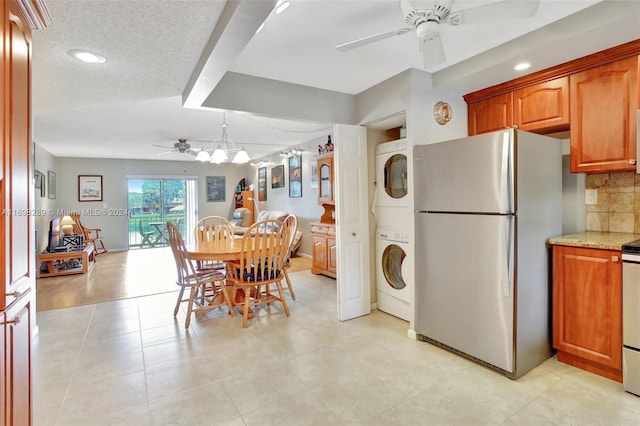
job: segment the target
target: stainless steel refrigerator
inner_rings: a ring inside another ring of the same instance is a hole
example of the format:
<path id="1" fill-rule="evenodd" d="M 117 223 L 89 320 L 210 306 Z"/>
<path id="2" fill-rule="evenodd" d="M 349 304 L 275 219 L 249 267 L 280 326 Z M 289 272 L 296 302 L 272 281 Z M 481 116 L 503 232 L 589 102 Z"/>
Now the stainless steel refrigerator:
<path id="1" fill-rule="evenodd" d="M 548 238 L 560 235 L 562 230 L 562 156 L 560 140 L 512 129 L 460 139 L 414 147 L 415 229 L 415 281 L 416 331 L 420 338 L 470 358 L 513 378 L 517 378 L 551 356 L 551 299 L 550 258 L 546 243 Z"/>

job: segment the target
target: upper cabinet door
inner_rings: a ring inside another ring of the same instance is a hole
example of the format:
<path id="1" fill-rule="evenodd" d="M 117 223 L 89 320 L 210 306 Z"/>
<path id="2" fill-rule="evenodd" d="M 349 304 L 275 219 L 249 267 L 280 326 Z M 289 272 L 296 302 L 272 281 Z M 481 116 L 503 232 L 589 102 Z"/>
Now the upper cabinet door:
<path id="1" fill-rule="evenodd" d="M 325 203 L 330 204 L 334 203 L 333 170 L 333 154 L 324 154 L 317 157 L 317 169 L 319 186 L 318 184 L 318 203 L 321 204 Z"/>
<path id="2" fill-rule="evenodd" d="M 632 57 L 570 75 L 571 135 L 570 147 L 571 172 L 595 173 L 617 171 L 636 171 L 636 138 L 637 124 L 636 112 L 638 108 L 638 57 Z"/>
<path id="3" fill-rule="evenodd" d="M 468 132 L 470 136 L 505 129 L 513 126 L 513 100 L 512 93 L 502 94 L 491 98 L 469 104 L 468 107 Z"/>
<path id="4" fill-rule="evenodd" d="M 513 98 L 514 102 L 514 123 L 520 130 L 533 131 L 539 133 L 546 133 L 567 130 L 569 126 L 569 77 L 564 77 L 522 88 L 514 92 Z"/>

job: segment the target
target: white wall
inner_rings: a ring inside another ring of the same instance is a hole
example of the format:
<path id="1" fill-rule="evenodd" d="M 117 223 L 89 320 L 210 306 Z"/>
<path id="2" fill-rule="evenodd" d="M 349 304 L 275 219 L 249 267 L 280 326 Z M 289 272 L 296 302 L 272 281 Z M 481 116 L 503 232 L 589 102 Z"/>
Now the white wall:
<path id="1" fill-rule="evenodd" d="M 48 170 L 56 172 L 57 182 L 57 199 L 41 198 L 36 194 L 36 208 L 51 213 L 44 216 L 36 216 L 36 226 L 39 231 L 39 250 L 45 249 L 48 237 L 49 222 L 59 210 L 103 209 L 106 203 L 106 209 L 127 209 L 127 176 L 146 176 L 150 177 L 169 176 L 196 176 L 198 180 L 198 216 L 217 215 L 229 217 L 234 208 L 233 194 L 238 183 L 242 178 L 246 178 L 247 184 L 254 183 L 257 198 L 257 168 L 249 165 L 241 166 L 230 164 L 213 165 L 190 161 L 127 160 L 83 158 L 57 158 L 37 145 L 36 156 L 36 168 L 46 176 Z M 318 221 L 323 211 L 317 202 L 317 188 L 311 188 L 311 164 L 315 164 L 318 144 L 323 144 L 327 141 L 325 136 L 300 144 L 299 148 L 304 150 L 302 157 L 302 198 L 289 198 L 288 163 L 278 153 L 264 159 L 271 162 L 267 167 L 267 201 L 258 203 L 259 210 L 281 210 L 297 215 L 299 220 L 299 229 L 303 234 L 299 254 L 310 258 L 312 248 L 309 223 Z M 126 250 L 128 246 L 127 217 L 110 215 L 97 217 L 87 216 L 83 217 L 83 222 L 87 227 L 101 227 L 105 243 L 110 250 Z M 103 176 L 103 202 L 79 202 L 77 198 L 77 185 L 78 175 L 97 174 Z M 205 188 L 206 176 L 226 176 L 226 202 L 207 202 Z M 285 164 L 285 186 L 281 188 L 271 189 L 271 168 L 279 164 Z"/>
<path id="2" fill-rule="evenodd" d="M 259 210 L 276 210 L 295 214 L 298 218 L 298 227 L 303 236 L 298 254 L 307 257 L 311 257 L 312 249 L 312 244 L 310 232 L 310 223 L 319 221 L 324 209 L 317 204 L 318 188 L 311 188 L 311 165 L 316 163 L 315 157 L 318 153 L 317 146 L 320 144 L 324 145 L 327 140 L 326 136 L 305 142 L 297 147 L 302 150 L 302 198 L 289 198 L 289 171 L 287 159 L 277 154 L 262 158 L 271 163 L 266 165 L 267 171 L 267 201 L 256 203 Z M 285 186 L 280 188 L 271 188 L 271 171 L 274 166 L 285 164 Z M 254 184 L 255 199 L 257 200 L 257 167 L 252 167 L 253 170 L 247 172 L 248 182 Z"/>
<path id="3" fill-rule="evenodd" d="M 36 197 L 36 208 L 54 209 L 51 216 L 37 219 L 40 241 L 39 246 L 43 248 L 46 244 L 49 221 L 59 210 L 107 209 L 106 215 L 94 216 L 83 215 L 83 224 L 88 227 L 101 228 L 104 241 L 109 250 L 126 250 L 128 246 L 128 217 L 124 215 L 111 215 L 107 211 L 119 209 L 126 211 L 128 204 L 127 176 L 164 177 L 197 177 L 198 183 L 197 216 L 217 215 L 229 217 L 235 206 L 233 194 L 239 181 L 246 176 L 247 167 L 230 164 L 216 165 L 191 161 L 124 160 L 119 159 L 71 158 L 55 158 L 42 149 L 38 149 L 36 155 L 36 169 L 46 174 L 47 169 L 55 171 L 57 179 L 57 195 L 55 201 Z M 78 202 L 78 175 L 103 175 L 103 202 Z M 224 202 L 206 202 L 206 176 L 226 176 L 226 194 Z"/>

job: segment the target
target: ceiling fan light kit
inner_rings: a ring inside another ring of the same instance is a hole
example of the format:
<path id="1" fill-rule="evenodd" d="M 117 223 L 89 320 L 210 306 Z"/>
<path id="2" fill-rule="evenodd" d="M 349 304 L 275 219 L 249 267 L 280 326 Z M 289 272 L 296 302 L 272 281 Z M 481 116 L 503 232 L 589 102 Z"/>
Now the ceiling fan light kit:
<path id="1" fill-rule="evenodd" d="M 443 43 L 439 31 L 439 24 L 444 23 L 455 26 L 459 25 L 485 23 L 495 21 L 530 17 L 536 14 L 539 4 L 539 0 L 520 1 L 516 0 L 503 0 L 458 11 L 452 11 L 453 0 L 434 0 L 432 9 L 414 9 L 409 0 L 398 0 L 404 21 L 410 26 L 365 37 L 335 46 L 338 51 L 345 52 L 378 41 L 414 31 L 420 42 L 419 44 L 425 69 L 444 63 L 446 59 Z"/>

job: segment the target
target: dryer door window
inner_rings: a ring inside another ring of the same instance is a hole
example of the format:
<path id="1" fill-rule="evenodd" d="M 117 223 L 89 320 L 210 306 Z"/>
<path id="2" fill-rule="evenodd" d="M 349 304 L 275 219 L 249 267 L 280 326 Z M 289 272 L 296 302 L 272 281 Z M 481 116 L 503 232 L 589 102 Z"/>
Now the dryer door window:
<path id="1" fill-rule="evenodd" d="M 395 199 L 401 198 L 407 195 L 407 159 L 406 155 L 400 154 L 395 154 L 386 161 L 384 168 L 384 188 L 386 193 L 391 197 Z"/>
<path id="2" fill-rule="evenodd" d="M 405 251 L 397 245 L 393 244 L 386 247 L 383 253 L 381 261 L 382 263 L 382 270 L 387 284 L 397 290 L 405 288 L 406 284 L 403 279 L 402 274 L 402 264 L 406 256 Z"/>

